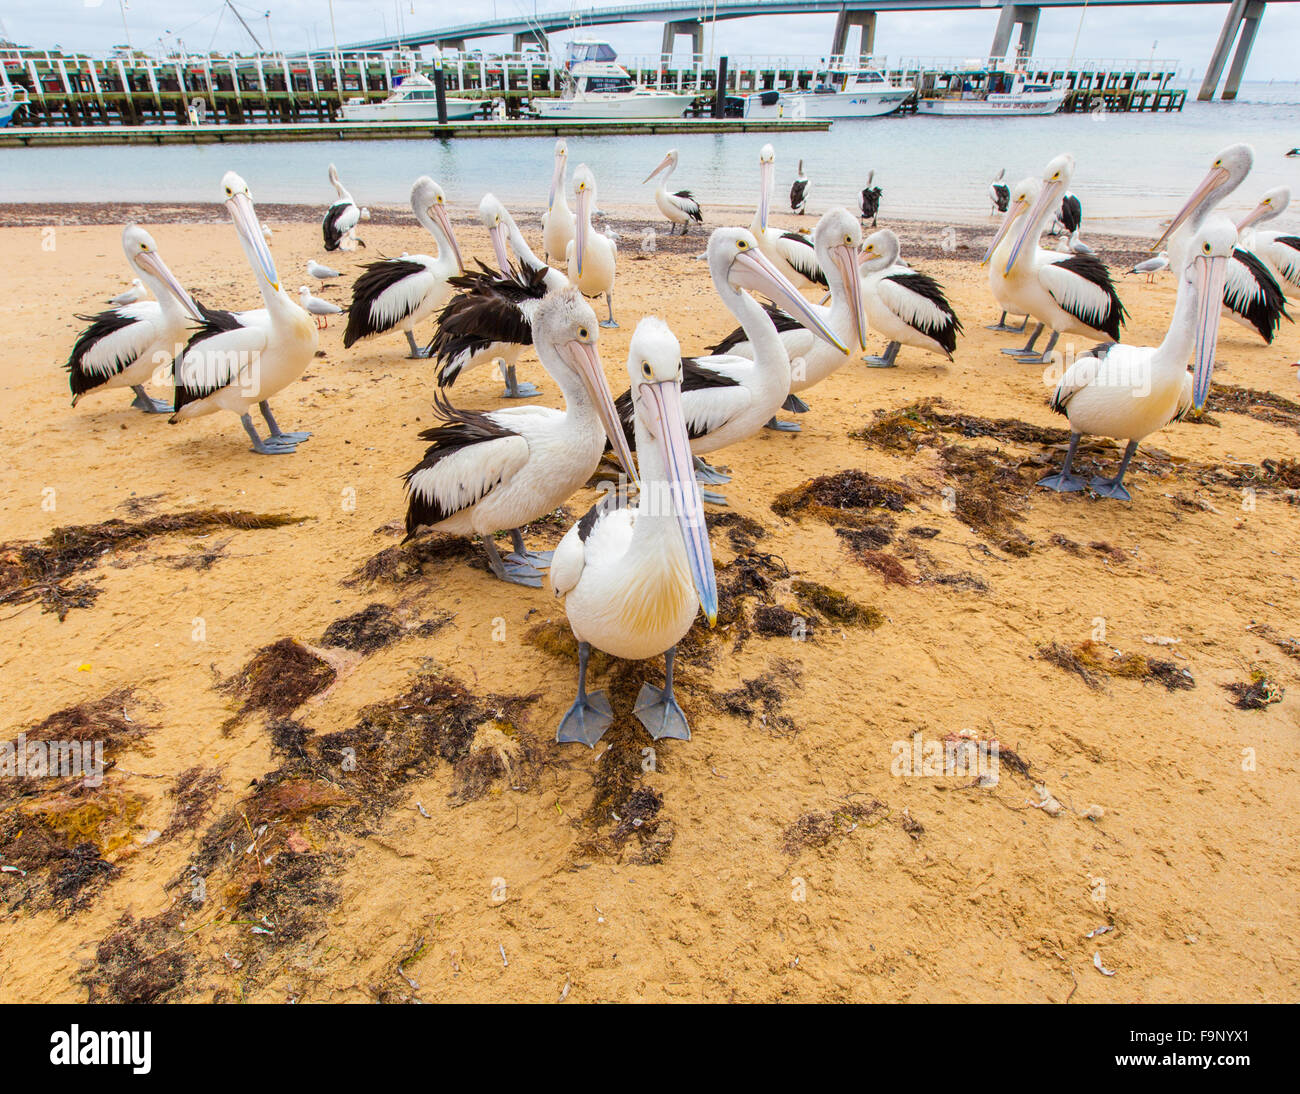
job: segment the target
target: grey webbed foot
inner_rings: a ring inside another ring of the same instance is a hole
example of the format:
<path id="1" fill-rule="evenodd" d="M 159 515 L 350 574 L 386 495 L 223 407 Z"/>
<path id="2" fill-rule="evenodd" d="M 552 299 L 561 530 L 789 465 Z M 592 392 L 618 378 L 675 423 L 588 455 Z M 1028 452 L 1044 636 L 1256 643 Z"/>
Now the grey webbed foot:
<path id="1" fill-rule="evenodd" d="M 500 368 L 505 384 L 505 388 L 502 397 L 509 399 L 529 398 L 540 394 L 540 388 L 529 382 L 519 382 L 516 375 L 516 370 L 514 364 Z"/>
<path id="2" fill-rule="evenodd" d="M 618 329 L 619 325 L 617 322 L 611 319 L 599 321 L 599 327 L 610 329 Z"/>
<path id="3" fill-rule="evenodd" d="M 727 483 L 731 481 L 730 476 L 710 465 L 697 455 L 693 461 L 696 478 L 698 482 L 710 485 L 718 485 Z"/>
<path id="4" fill-rule="evenodd" d="M 690 741 L 691 737 L 686 716 L 671 693 L 647 683 L 640 689 L 634 709 L 634 714 L 655 740 L 666 738 Z"/>
<path id="5" fill-rule="evenodd" d="M 172 404 L 155 399 L 148 395 L 142 386 L 135 385 L 131 388 L 136 395 L 129 406 L 150 414 L 172 413 L 174 408 Z"/>
<path id="6" fill-rule="evenodd" d="M 597 691 L 577 698 L 562 720 L 557 730 L 556 743 L 581 743 L 593 748 L 612 723 L 612 710 L 604 691 Z"/>
<path id="7" fill-rule="evenodd" d="M 770 429 L 775 431 L 792 432 L 797 432 L 801 431 L 801 426 L 795 422 L 785 421 L 774 416 L 765 424 L 764 428 Z"/>
<path id="8" fill-rule="evenodd" d="M 1074 492 L 1084 489 L 1085 483 L 1082 477 L 1071 474 L 1058 473 L 1046 477 L 1038 481 L 1037 485 L 1057 492 Z"/>
<path id="9" fill-rule="evenodd" d="M 701 489 L 701 499 L 705 503 L 721 506 L 730 506 L 726 496 L 711 490 Z"/>
<path id="10" fill-rule="evenodd" d="M 1092 478 L 1088 484 L 1090 489 L 1100 496 L 1117 500 L 1131 501 L 1132 497 L 1127 488 L 1117 479 L 1107 479 L 1099 476 Z"/>
<path id="11" fill-rule="evenodd" d="M 542 574 L 533 566 L 522 559 L 513 556 L 503 559 L 490 536 L 483 536 L 483 543 L 491 570 L 500 580 L 529 587 L 540 588 L 542 583 Z"/>
<path id="12" fill-rule="evenodd" d="M 513 552 L 505 558 L 527 565 L 539 570 L 549 568 L 553 555 L 553 551 L 535 552 L 529 551 L 525 543 L 520 529 L 516 528 L 510 530 Z"/>
<path id="13" fill-rule="evenodd" d="M 881 356 L 876 356 L 872 355 L 864 358 L 865 363 L 872 368 L 892 368 L 897 367 L 896 362 Z"/>
<path id="14" fill-rule="evenodd" d="M 795 413 L 807 413 L 810 409 L 809 405 L 794 393 L 790 392 L 782 406 L 782 409 L 788 412 Z"/>

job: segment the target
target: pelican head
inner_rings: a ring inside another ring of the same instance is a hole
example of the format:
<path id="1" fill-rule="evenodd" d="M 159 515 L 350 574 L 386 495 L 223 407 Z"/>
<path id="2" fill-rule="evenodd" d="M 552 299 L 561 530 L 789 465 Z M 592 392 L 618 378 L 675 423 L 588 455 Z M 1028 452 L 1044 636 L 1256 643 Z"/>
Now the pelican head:
<path id="1" fill-rule="evenodd" d="M 854 336 L 861 350 L 866 350 L 866 321 L 858 269 L 857 250 L 862 241 L 860 221 L 845 208 L 834 208 L 822 215 L 813 232 L 814 247 L 820 264 L 824 270 L 838 270 L 851 310 Z"/>
<path id="2" fill-rule="evenodd" d="M 675 169 L 678 163 L 678 153 L 676 149 L 671 149 L 664 157 L 657 167 L 644 180 L 643 185 L 649 181 L 661 172 L 667 170 L 669 175 L 665 175 L 665 180 Z"/>
<path id="3" fill-rule="evenodd" d="M 709 267 L 715 285 L 720 295 L 738 297 L 744 289 L 762 294 L 784 309 L 804 326 L 845 354 L 850 352 L 798 291 L 759 249 L 752 233 L 742 228 L 718 228 L 711 234 L 707 251 Z"/>
<path id="4" fill-rule="evenodd" d="M 512 218 L 503 204 L 492 193 L 486 193 L 479 204 L 478 211 L 481 222 L 488 230 L 499 268 L 503 273 L 510 269 L 510 260 L 507 245 L 507 239 Z"/>
<path id="5" fill-rule="evenodd" d="M 1205 177 L 1150 250 L 1154 252 L 1163 249 L 1171 236 L 1194 214 L 1203 215 L 1237 187 L 1250 171 L 1253 164 L 1253 149 L 1250 145 L 1242 143 L 1232 145 L 1218 153 Z"/>
<path id="6" fill-rule="evenodd" d="M 134 224 L 128 224 L 122 232 L 122 246 L 131 267 L 147 277 L 154 286 L 155 295 L 161 299 L 160 287 L 177 300 L 190 317 L 201 322 L 203 318 L 197 306 L 188 293 L 180 284 L 163 261 L 150 234 L 144 229 Z M 133 282 L 137 288 L 144 288 L 140 278 L 136 278 Z"/>
<path id="7" fill-rule="evenodd" d="M 1282 186 L 1270 190 L 1263 195 L 1255 207 L 1237 226 L 1239 233 L 1253 225 L 1271 220 L 1280 215 L 1288 208 L 1291 200 L 1291 193 L 1288 187 Z"/>
<path id="8" fill-rule="evenodd" d="M 775 152 L 773 147 L 770 143 L 764 145 L 760 151 L 760 193 L 758 207 L 758 218 L 760 231 L 767 232 L 771 197 L 775 183 Z"/>
<path id="9" fill-rule="evenodd" d="M 999 172 L 998 172 L 993 181 L 996 182 L 1001 182 L 1005 175 L 1005 168 L 1000 168 Z"/>
<path id="10" fill-rule="evenodd" d="M 273 292 L 280 292 L 280 284 L 274 261 L 263 234 L 249 190 L 243 178 L 231 170 L 223 176 L 222 183 L 226 206 L 251 264 Z"/>
<path id="11" fill-rule="evenodd" d="M 637 443 L 653 447 L 664 472 L 668 496 L 650 499 L 654 504 L 672 507 L 680 527 L 696 591 L 710 627 L 717 622 L 718 594 L 709 538 L 699 488 L 694 477 L 693 460 L 681 397 L 683 373 L 680 344 L 668 325 L 657 317 L 647 316 L 640 321 L 631 339 L 627 366 L 631 386 L 630 391 L 641 437 Z"/>
<path id="12" fill-rule="evenodd" d="M 586 391 L 601 421 L 616 457 L 631 480 L 637 481 L 635 464 L 604 373 L 597 346 L 599 327 L 595 313 L 576 288 L 567 287 L 547 294 L 538 305 L 533 322 L 533 338 L 540 351 L 550 350 L 550 361 L 542 358 L 549 371 L 559 367 L 576 377 Z M 563 384 L 563 376 L 556 376 L 557 383 Z"/>
<path id="13" fill-rule="evenodd" d="M 576 169 L 574 175 L 576 214 L 579 226 L 575 234 L 575 253 L 576 275 L 581 277 L 583 266 L 585 247 L 585 235 L 590 226 L 590 214 L 596 203 L 596 183 L 594 175 L 584 163 Z"/>
<path id="14" fill-rule="evenodd" d="M 1040 181 L 1031 177 L 1019 182 L 1011 191 L 1006 212 L 1000 225 L 980 264 L 985 265 L 989 263 L 994 252 L 1002 241 L 1006 237 L 1017 220 L 1029 210 L 1037 201 L 1041 187 Z"/>
<path id="15" fill-rule="evenodd" d="M 1041 186 L 1037 199 L 1022 223 L 1022 228 L 1010 255 L 1004 272 L 1008 274 L 1015 265 L 1027 241 L 1036 236 L 1048 211 L 1056 208 L 1071 179 L 1075 164 L 1074 157 L 1067 152 L 1052 159 L 1048 164 L 1041 177 Z"/>
<path id="16" fill-rule="evenodd" d="M 1228 263 L 1238 243 L 1238 231 L 1227 217 L 1216 216 L 1208 219 L 1191 241 L 1187 263 L 1181 275 L 1195 296 L 1195 345 L 1193 361 L 1193 396 L 1196 409 L 1202 408 L 1209 394 Z"/>
<path id="17" fill-rule="evenodd" d="M 567 142 L 563 139 L 558 139 L 555 144 L 553 173 L 548 200 L 548 210 L 554 207 L 557 193 L 563 195 L 564 178 L 567 170 Z"/>
<path id="18" fill-rule="evenodd" d="M 453 253 L 459 272 L 464 273 L 464 265 L 446 206 L 444 193 L 439 185 L 428 176 L 420 176 L 413 185 L 411 196 L 411 205 L 418 220 L 436 237 L 440 237 L 440 247 L 445 244 Z"/>
<path id="19" fill-rule="evenodd" d="M 887 268 L 897 262 L 900 252 L 900 245 L 897 235 L 890 230 L 884 229 L 874 232 L 864 239 L 858 257 L 859 267 L 869 273 Z"/>

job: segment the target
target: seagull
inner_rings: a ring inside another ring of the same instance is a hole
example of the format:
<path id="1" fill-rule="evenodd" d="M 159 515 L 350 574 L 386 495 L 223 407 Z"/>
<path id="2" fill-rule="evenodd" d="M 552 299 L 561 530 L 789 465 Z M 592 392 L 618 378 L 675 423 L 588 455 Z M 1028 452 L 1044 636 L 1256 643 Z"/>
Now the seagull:
<path id="1" fill-rule="evenodd" d="M 338 305 L 312 295 L 307 286 L 300 286 L 299 293 L 301 306 L 316 319 L 317 329 L 326 329 L 328 325 L 328 316 L 342 313 L 343 309 Z"/>
<path id="2" fill-rule="evenodd" d="M 1137 264 L 1128 272 L 1132 273 L 1145 274 L 1147 278 L 1147 283 L 1152 283 L 1155 279 L 1155 275 L 1169 268 L 1170 264 L 1168 251 L 1161 251 L 1158 255 Z"/>
<path id="3" fill-rule="evenodd" d="M 319 280 L 326 280 L 332 278 L 340 277 L 339 271 L 315 261 L 311 259 L 306 265 L 307 274 Z"/>
<path id="4" fill-rule="evenodd" d="M 132 282 L 132 287 L 107 301 L 112 306 L 118 307 L 139 302 L 147 297 L 147 292 L 141 278 L 135 278 Z"/>

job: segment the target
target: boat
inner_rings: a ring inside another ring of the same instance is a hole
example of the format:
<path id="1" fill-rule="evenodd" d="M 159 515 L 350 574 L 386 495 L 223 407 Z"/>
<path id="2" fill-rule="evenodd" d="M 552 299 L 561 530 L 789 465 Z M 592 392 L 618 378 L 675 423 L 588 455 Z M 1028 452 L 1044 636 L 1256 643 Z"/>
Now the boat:
<path id="1" fill-rule="evenodd" d="M 745 96 L 744 117 L 755 119 L 777 118 L 796 119 L 849 119 L 881 116 L 897 111 L 913 93 L 912 87 L 890 83 L 882 72 L 868 68 L 834 68 L 826 71 L 824 81 L 807 90 L 798 89 L 755 92 Z"/>
<path id="2" fill-rule="evenodd" d="M 532 110 L 545 119 L 596 119 L 611 120 L 683 117 L 697 96 L 650 89 L 637 83 L 625 67 L 617 63 L 615 51 L 607 41 L 590 37 L 567 42 L 565 67 L 561 71 L 562 92 L 559 98 L 535 98 L 531 100 Z"/>
<path id="3" fill-rule="evenodd" d="M 7 84 L 0 87 L 0 128 L 8 126 L 16 114 L 27 102 L 27 94 L 24 88 Z"/>
<path id="4" fill-rule="evenodd" d="M 351 98 L 340 109 L 342 120 L 350 122 L 357 121 L 438 121 L 436 90 L 434 82 L 418 72 L 412 72 L 400 78 L 394 77 L 394 86 L 388 98 L 382 102 L 367 102 L 361 98 Z M 468 121 L 482 116 L 487 103 L 482 100 L 445 96 L 447 121 Z"/>
<path id="5" fill-rule="evenodd" d="M 1062 79 L 1054 83 L 1031 82 L 1023 72 L 1000 72 L 970 71 L 948 74 L 946 87 L 933 94 L 923 93 L 917 103 L 918 112 L 923 114 L 966 117 L 1051 115 L 1058 111 L 1066 98 L 1067 90 Z"/>

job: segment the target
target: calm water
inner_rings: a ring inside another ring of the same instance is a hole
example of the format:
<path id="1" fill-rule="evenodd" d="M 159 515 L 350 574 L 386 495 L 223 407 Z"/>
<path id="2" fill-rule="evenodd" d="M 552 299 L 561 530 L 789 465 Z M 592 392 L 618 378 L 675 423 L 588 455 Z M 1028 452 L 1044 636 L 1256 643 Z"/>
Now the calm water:
<path id="1" fill-rule="evenodd" d="M 570 143 L 570 167 L 585 161 L 597 174 L 600 204 L 612 208 L 652 204 L 652 189 L 640 183 L 671 145 L 679 148 L 680 164 L 671 186 L 693 190 L 707 211 L 710 203 L 749 205 L 757 197 L 757 150 L 770 139 L 777 146 L 779 207 L 801 157 L 812 183 L 810 208 L 818 212 L 834 203 L 854 206 L 869 169 L 875 170 L 886 216 L 964 222 L 988 216 L 987 184 L 1001 167 L 1010 182 L 1038 170 L 1052 155 L 1069 150 L 1078 162 L 1072 189 L 1084 199 L 1085 215 L 1099 229 L 1146 231 L 1180 205 L 1216 150 L 1237 140 L 1249 141 L 1256 148 L 1256 169 L 1225 211 L 1246 210 L 1266 188 L 1287 183 L 1297 195 L 1297 205 L 1273 226 L 1300 227 L 1300 158 L 1286 159 L 1283 153 L 1300 144 L 1300 83 L 1247 84 L 1238 103 L 1189 103 L 1181 114 L 1062 115 L 1015 119 L 961 119 L 915 116 L 835 123 L 830 132 L 799 135 L 719 134 L 573 139 Z M 336 162 L 355 197 L 363 204 L 402 204 L 415 177 L 426 172 L 441 183 L 454 205 L 472 205 L 489 188 L 510 206 L 537 207 L 545 202 L 553 144 L 549 138 L 442 141 L 336 142 L 152 148 L 137 147 L 0 149 L 0 201 L 216 200 L 220 175 L 231 167 L 244 175 L 258 200 L 323 205 L 333 196 L 326 179 L 326 164 Z"/>

